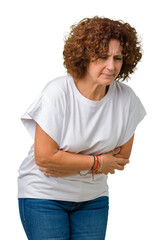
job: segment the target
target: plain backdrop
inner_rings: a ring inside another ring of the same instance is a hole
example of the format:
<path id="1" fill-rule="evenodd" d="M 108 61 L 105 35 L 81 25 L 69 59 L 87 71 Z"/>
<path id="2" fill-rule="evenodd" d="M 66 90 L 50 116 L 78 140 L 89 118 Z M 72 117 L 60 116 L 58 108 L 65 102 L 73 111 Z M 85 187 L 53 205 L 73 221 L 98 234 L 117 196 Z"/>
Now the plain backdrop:
<path id="1" fill-rule="evenodd" d="M 18 168 L 26 156 L 32 143 L 32 139 L 19 119 L 42 90 L 46 83 L 56 77 L 67 74 L 63 64 L 63 50 L 64 38 L 70 30 L 71 25 L 78 22 L 85 17 L 104 16 L 115 20 L 120 19 L 131 24 L 136 29 L 142 40 L 144 53 L 142 60 L 128 83 L 140 98 L 147 112 L 147 116 L 137 127 L 130 163 L 122 172 L 116 171 L 115 175 L 109 176 L 110 208 L 106 239 L 115 240 L 127 240 L 164 239 L 163 225 L 164 219 L 164 176 L 163 138 L 164 130 L 164 118 L 163 111 L 164 95 L 163 60 L 164 56 L 163 9 L 162 1 L 145 1 L 119 0 L 115 1 L 105 0 L 85 0 L 81 1 L 73 0 L 66 1 L 44 0 L 5 0 L 0 2 L 0 117 L 0 148 L 0 212 L 1 226 L 0 237 L 4 239 L 15 239 L 25 240 L 26 237 L 20 221 L 17 200 L 17 186 Z"/>

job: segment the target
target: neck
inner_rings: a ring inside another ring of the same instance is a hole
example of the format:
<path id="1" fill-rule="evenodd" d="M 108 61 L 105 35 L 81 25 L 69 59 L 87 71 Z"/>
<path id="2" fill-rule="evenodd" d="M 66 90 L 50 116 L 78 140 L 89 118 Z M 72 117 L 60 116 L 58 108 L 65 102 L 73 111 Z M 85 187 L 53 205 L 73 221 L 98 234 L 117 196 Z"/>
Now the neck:
<path id="1" fill-rule="evenodd" d="M 100 101 L 106 94 L 108 90 L 109 86 L 104 85 L 100 85 L 92 83 L 91 83 L 88 81 L 84 79 L 80 79 L 80 80 L 75 79 L 75 84 L 80 93 L 85 97 L 91 100 L 96 101 Z"/>

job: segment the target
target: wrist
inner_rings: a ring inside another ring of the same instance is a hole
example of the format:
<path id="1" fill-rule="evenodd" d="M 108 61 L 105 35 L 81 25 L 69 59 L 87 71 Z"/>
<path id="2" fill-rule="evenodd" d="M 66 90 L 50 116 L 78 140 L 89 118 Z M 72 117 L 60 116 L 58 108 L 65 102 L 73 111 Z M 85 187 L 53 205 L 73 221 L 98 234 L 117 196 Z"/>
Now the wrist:
<path id="1" fill-rule="evenodd" d="M 99 155 L 99 165 L 97 171 L 97 172 L 101 172 L 103 165 L 103 159 L 102 155 Z"/>
<path id="2" fill-rule="evenodd" d="M 89 165 L 89 170 L 83 170 L 79 171 L 79 174 L 82 176 L 86 176 L 88 174 L 92 173 L 92 168 L 95 164 L 94 158 L 93 157 L 95 156 L 90 156 L 90 162 L 89 160 L 90 167 Z M 92 160 L 92 161 L 91 162 L 91 160 Z"/>

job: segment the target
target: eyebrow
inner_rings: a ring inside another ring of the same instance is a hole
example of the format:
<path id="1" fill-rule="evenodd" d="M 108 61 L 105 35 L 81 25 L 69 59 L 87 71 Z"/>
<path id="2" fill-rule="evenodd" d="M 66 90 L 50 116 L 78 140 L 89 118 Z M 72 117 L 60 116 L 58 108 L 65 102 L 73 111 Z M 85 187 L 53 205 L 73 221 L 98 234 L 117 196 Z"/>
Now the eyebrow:
<path id="1" fill-rule="evenodd" d="M 121 52 L 117 53 L 113 56 L 123 56 L 123 53 L 119 53 Z M 110 54 L 106 54 L 108 56 L 112 56 Z"/>

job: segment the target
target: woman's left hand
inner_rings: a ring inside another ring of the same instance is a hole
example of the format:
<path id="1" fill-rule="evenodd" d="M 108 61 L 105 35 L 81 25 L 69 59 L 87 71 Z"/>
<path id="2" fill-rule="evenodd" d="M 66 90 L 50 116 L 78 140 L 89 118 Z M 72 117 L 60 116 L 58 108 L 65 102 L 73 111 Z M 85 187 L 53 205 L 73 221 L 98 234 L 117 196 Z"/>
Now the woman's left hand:
<path id="1" fill-rule="evenodd" d="M 64 172 L 54 171 L 56 170 L 40 167 L 39 166 L 39 170 L 45 173 L 43 174 L 48 177 L 54 177 L 56 178 L 61 177 L 65 177 L 70 176 L 75 174 L 79 174 L 79 172 Z M 109 171 L 109 173 L 114 174 L 115 172 L 115 171 L 111 169 L 111 171 Z M 101 172 L 97 172 L 94 174 L 98 175 L 96 174 L 100 175 L 98 174 L 104 174 Z M 92 174 L 92 172 L 89 173 Z"/>
<path id="2" fill-rule="evenodd" d="M 78 172 L 69 172 L 71 171 L 67 172 L 61 172 L 51 169 L 40 167 L 39 166 L 39 170 L 44 172 L 44 175 L 48 177 L 56 177 L 54 178 L 61 177 L 65 177 L 70 176 L 76 174 L 78 174 Z"/>

